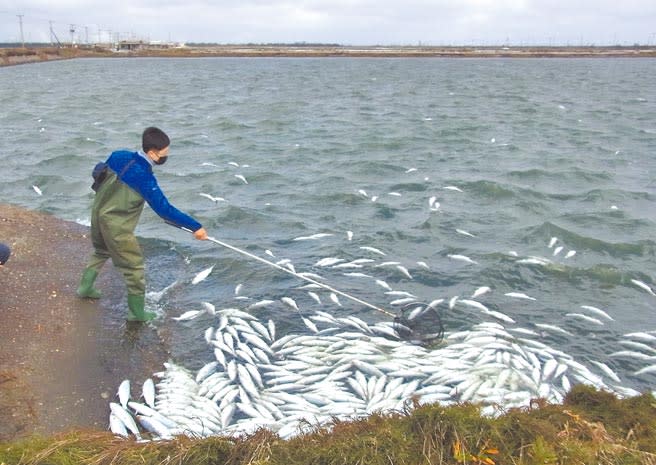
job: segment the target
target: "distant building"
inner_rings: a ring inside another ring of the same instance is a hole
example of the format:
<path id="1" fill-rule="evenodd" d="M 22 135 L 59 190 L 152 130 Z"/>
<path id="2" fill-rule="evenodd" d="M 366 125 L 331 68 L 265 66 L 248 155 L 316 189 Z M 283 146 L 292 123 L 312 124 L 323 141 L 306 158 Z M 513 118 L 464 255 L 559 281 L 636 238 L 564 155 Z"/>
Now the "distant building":
<path id="1" fill-rule="evenodd" d="M 180 46 L 178 44 L 156 41 L 147 42 L 142 40 L 121 40 L 118 44 L 117 51 L 132 51 L 148 49 L 166 49 Z"/>

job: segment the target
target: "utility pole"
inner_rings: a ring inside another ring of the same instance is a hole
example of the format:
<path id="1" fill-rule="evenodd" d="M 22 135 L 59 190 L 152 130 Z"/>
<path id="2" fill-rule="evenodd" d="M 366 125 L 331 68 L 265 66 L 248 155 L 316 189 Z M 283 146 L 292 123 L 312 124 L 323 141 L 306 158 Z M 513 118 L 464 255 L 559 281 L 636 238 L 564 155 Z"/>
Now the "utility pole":
<path id="1" fill-rule="evenodd" d="M 88 27 L 86 25 L 85 27 L 85 44 L 88 45 L 89 43 Z"/>
<path id="2" fill-rule="evenodd" d="M 23 24 L 22 19 L 24 15 L 20 14 L 21 15 L 17 15 L 19 19 L 20 32 L 22 47 L 25 48 L 25 45 L 23 33 Z"/>
<path id="3" fill-rule="evenodd" d="M 69 31 L 71 35 L 71 47 L 72 49 L 75 45 L 74 37 L 75 31 L 75 26 L 74 24 L 70 24 L 70 28 Z"/>

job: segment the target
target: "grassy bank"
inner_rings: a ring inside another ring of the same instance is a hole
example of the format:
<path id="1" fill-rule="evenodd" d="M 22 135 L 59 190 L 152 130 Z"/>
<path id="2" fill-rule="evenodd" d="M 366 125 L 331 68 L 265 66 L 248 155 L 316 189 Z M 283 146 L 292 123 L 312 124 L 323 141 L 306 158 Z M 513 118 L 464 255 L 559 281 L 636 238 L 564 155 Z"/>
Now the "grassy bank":
<path id="1" fill-rule="evenodd" d="M 8 465 L 136 464 L 317 465 L 359 464 L 363 465 L 440 464 L 511 464 L 516 465 L 559 464 L 604 464 L 613 465 L 656 464 L 656 399 L 650 394 L 620 400 L 608 393 L 597 391 L 590 387 L 576 386 L 568 395 L 562 405 L 549 405 L 536 401 L 530 408 L 512 410 L 497 418 L 481 417 L 476 406 L 467 404 L 449 407 L 413 405 L 405 412 L 387 415 L 374 415 L 368 418 L 345 422 L 336 420 L 329 428 L 318 428 L 290 440 L 281 440 L 271 431 L 261 430 L 247 437 L 195 439 L 180 437 L 169 441 L 147 442 L 119 439 L 106 432 L 75 431 L 48 438 L 34 437 L 0 446 L 0 463 Z"/>

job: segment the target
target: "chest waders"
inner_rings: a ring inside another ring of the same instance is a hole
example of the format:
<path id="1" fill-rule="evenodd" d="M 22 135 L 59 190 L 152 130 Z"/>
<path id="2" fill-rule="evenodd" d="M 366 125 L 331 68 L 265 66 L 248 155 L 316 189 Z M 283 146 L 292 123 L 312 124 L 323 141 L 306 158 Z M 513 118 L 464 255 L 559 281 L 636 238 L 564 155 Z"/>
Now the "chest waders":
<path id="1" fill-rule="evenodd" d="M 121 272 L 127 288 L 128 298 L 128 321 L 147 321 L 156 317 L 154 313 L 144 311 L 145 301 L 145 282 L 143 254 L 134 233 L 145 203 L 141 195 L 120 180 L 114 172 L 110 171 L 96 193 L 92 209 L 91 224 L 91 237 L 94 251 L 83 273 L 80 286 L 77 292 L 80 297 L 99 298 L 101 294 L 93 285 L 98 274 L 107 259 L 111 258 L 115 267 Z"/>

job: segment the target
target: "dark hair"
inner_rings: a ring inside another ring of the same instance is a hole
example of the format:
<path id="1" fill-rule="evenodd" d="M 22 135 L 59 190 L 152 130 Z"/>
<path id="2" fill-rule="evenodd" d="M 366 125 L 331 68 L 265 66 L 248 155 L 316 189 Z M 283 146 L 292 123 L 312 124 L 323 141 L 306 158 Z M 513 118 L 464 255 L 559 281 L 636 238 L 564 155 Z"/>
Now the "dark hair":
<path id="1" fill-rule="evenodd" d="M 162 150 L 170 145 L 170 139 L 163 131 L 158 128 L 154 127 L 149 127 L 144 130 L 142 137 L 142 148 L 145 153 L 151 150 Z"/>

